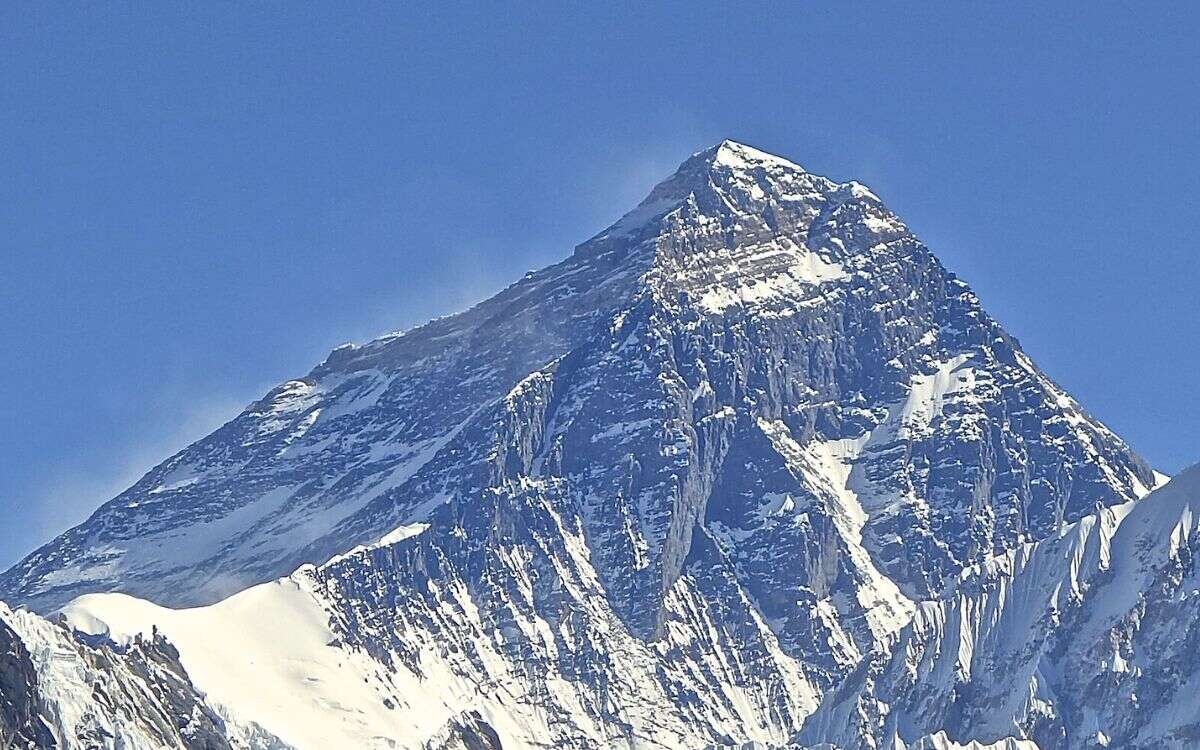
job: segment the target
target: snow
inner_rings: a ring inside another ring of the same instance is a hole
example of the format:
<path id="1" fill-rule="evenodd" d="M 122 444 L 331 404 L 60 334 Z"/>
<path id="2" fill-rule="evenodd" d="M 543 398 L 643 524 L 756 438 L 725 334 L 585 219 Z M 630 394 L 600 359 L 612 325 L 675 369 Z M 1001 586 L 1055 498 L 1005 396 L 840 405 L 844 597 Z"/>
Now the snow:
<path id="1" fill-rule="evenodd" d="M 1156 691 L 1152 667 L 1154 630 L 1139 641 L 1139 627 L 1158 627 L 1157 637 L 1172 640 L 1191 638 L 1194 622 L 1165 620 L 1148 626 L 1151 609 L 1195 601 L 1196 579 L 1169 577 L 1174 565 L 1187 566 L 1200 512 L 1200 466 L 1195 466 L 1146 497 L 1102 510 L 1062 529 L 1057 536 L 1022 546 L 966 570 L 954 596 L 923 602 L 895 648 L 886 672 L 870 677 L 874 684 L 889 684 L 889 694 L 878 696 L 891 702 L 901 727 L 916 727 L 942 721 L 934 707 L 957 696 L 975 696 L 961 711 L 972 719 L 955 730 L 960 737 L 996 737 L 1012 733 L 1014 726 L 1027 726 L 1034 712 L 1049 716 L 1075 705 L 1066 729 L 1080 747 L 1086 737 L 1100 746 L 1115 743 L 1112 726 L 1139 731 L 1139 746 L 1161 746 L 1163 738 L 1186 732 L 1196 716 L 1195 671 L 1179 676 L 1188 684 L 1129 714 L 1138 684 Z M 1034 748 L 1034 744 L 1013 738 L 994 743 L 954 742 L 940 731 L 904 746 L 911 750 L 958 750 L 962 748 Z M 844 730 L 833 718 L 840 707 L 828 716 L 814 716 L 814 725 L 828 726 L 833 735 Z M 1103 703 L 1104 684 L 1133 686 L 1112 691 L 1111 703 Z M 859 739 L 853 731 L 842 740 L 849 746 Z M 1166 592 L 1154 591 L 1165 582 L 1174 587 Z M 1070 631 L 1053 632 L 1065 622 Z M 855 689 L 873 690 L 868 683 Z"/>
<path id="2" fill-rule="evenodd" d="M 851 195 L 856 198 L 866 198 L 878 202 L 880 201 L 879 197 L 863 184 L 856 181 L 849 181 Z"/>
<path id="3" fill-rule="evenodd" d="M 609 229 L 600 235 L 596 239 L 615 239 L 627 236 L 634 233 L 655 219 L 661 217 L 679 206 L 681 200 L 676 197 L 667 197 L 646 201 L 622 217 Z"/>
<path id="4" fill-rule="evenodd" d="M 11 626 L 25 645 L 37 669 L 40 690 L 48 704 L 50 716 L 49 725 L 61 744 L 64 739 L 72 739 L 76 729 L 85 726 L 89 705 L 93 692 L 93 682 L 97 680 L 96 670 L 83 658 L 66 633 L 49 622 L 29 612 L 10 609 L 0 602 L 0 618 Z M 156 746 L 146 737 L 141 737 L 134 727 L 128 726 L 123 717 L 118 714 L 111 717 L 114 726 L 109 730 L 130 744 L 130 750 L 155 750 Z"/>
<path id="5" fill-rule="evenodd" d="M 975 384 L 975 371 L 966 365 L 972 355 L 960 354 L 946 360 L 935 363 L 933 373 L 914 376 L 910 384 L 910 391 L 900 411 L 902 428 L 906 434 L 922 434 L 928 432 L 933 420 L 943 414 L 946 403 L 956 395 L 970 392 Z"/>
<path id="6" fill-rule="evenodd" d="M 40 716 L 55 738 L 57 747 L 67 750 L 96 750 L 101 747 L 117 750 L 163 750 L 176 728 L 187 734 L 194 726 L 166 728 L 162 723 L 174 709 L 170 702 L 179 699 L 178 705 L 185 705 L 197 696 L 161 695 L 146 681 L 144 673 L 132 669 L 122 653 L 101 651 L 79 642 L 66 628 L 26 610 L 13 610 L 0 601 L 0 622 L 12 629 L 26 649 L 36 673 L 37 699 L 40 705 Z M 264 747 L 262 730 L 234 718 L 226 718 L 224 730 L 227 739 L 239 750 L 255 750 Z M 195 720 L 194 713 L 173 718 Z M 103 738 L 103 745 L 96 744 L 96 738 Z M 170 672 L 171 683 L 177 678 Z"/>
<path id="7" fill-rule="evenodd" d="M 202 477 L 198 474 L 194 473 L 194 469 L 182 463 L 163 477 L 159 485 L 147 493 L 151 495 L 175 491 L 196 484 Z M 133 500 L 129 507 L 137 507 L 137 502 Z"/>
<path id="8" fill-rule="evenodd" d="M 803 171 L 802 167 L 786 159 L 738 142 L 726 139 L 716 147 L 713 158 L 715 164 L 738 170 L 743 170 L 758 166 L 797 171 Z"/>
<path id="9" fill-rule="evenodd" d="M 802 167 L 788 160 L 737 142 L 725 140 L 716 147 L 693 155 L 692 160 L 707 158 L 711 169 L 723 171 L 755 200 L 767 200 L 769 196 L 750 173 L 757 169 L 767 170 L 775 180 L 779 181 L 781 190 L 775 197 L 782 201 L 803 199 L 810 193 L 796 194 L 782 188 L 792 187 L 794 182 L 808 175 Z M 677 185 L 668 180 L 655 188 L 648 198 L 596 237 L 594 241 L 613 240 L 633 235 L 654 221 L 663 218 L 686 204 L 695 186 L 686 184 Z"/>
<path id="10" fill-rule="evenodd" d="M 945 731 L 939 731 L 907 746 L 904 750 L 1040 750 L 1039 746 L 1031 740 L 1010 737 L 987 743 L 972 740 L 964 744 L 953 741 Z"/>
<path id="11" fill-rule="evenodd" d="M 798 475 L 807 478 L 827 501 L 826 509 L 842 536 L 849 556 L 863 579 L 853 592 L 858 602 L 867 614 L 868 625 L 878 643 L 884 643 L 910 621 L 915 604 L 902 593 L 894 582 L 878 570 L 871 556 L 863 545 L 862 530 L 869 517 L 857 493 L 854 465 L 868 439 L 868 434 L 856 440 L 812 441 L 802 446 L 792 436 L 783 421 L 770 421 L 759 419 L 760 427 Z"/>
<path id="12" fill-rule="evenodd" d="M 723 266 L 709 266 L 710 271 L 720 278 L 716 283 L 711 283 L 696 290 L 700 307 L 710 313 L 718 314 L 735 305 L 755 306 L 784 299 L 803 299 L 811 295 L 818 286 L 848 279 L 849 275 L 844 267 L 803 246 L 781 239 L 768 244 L 749 248 L 744 251 L 745 257 L 729 258 Z M 785 265 L 783 270 L 761 278 L 746 270 L 768 255 L 775 256 Z"/>
<path id="13" fill-rule="evenodd" d="M 119 644 L 156 628 L 178 648 L 182 663 L 196 685 L 231 715 L 249 717 L 283 740 L 301 749 L 342 747 L 383 748 L 392 746 L 384 738 L 398 734 L 394 714 L 384 706 L 364 667 L 366 662 L 355 654 L 329 645 L 334 637 L 327 624 L 328 616 L 302 582 L 291 578 L 256 586 L 209 607 L 174 610 L 122 594 L 97 594 L 80 597 L 62 610 L 70 625 L 84 632 L 107 635 Z"/>
<path id="14" fill-rule="evenodd" d="M 380 538 L 377 543 L 372 546 L 379 547 L 388 546 L 394 544 L 422 533 L 430 527 L 427 523 L 415 523 L 413 524 L 402 525 Z"/>
<path id="15" fill-rule="evenodd" d="M 866 216 L 863 220 L 864 225 L 870 230 L 877 234 L 883 234 L 893 232 L 901 232 L 905 230 L 904 225 L 893 219 L 888 217 L 872 216 Z"/>
<path id="16" fill-rule="evenodd" d="M 1105 567 L 1118 572 L 1115 582 L 1103 587 L 1102 595 L 1094 598 L 1089 606 L 1089 620 L 1098 630 L 1108 627 L 1114 619 L 1131 609 L 1147 586 L 1154 570 L 1179 554 L 1180 547 L 1197 532 L 1197 521 L 1200 517 L 1200 463 L 1183 471 L 1173 479 L 1138 502 L 1130 504 L 1111 533 L 1110 562 Z"/>
<path id="17" fill-rule="evenodd" d="M 429 528 L 429 523 L 418 522 L 409 524 L 402 524 L 372 543 L 357 546 L 345 553 L 333 557 L 325 564 L 332 564 L 351 557 L 368 550 L 389 546 L 421 534 Z"/>

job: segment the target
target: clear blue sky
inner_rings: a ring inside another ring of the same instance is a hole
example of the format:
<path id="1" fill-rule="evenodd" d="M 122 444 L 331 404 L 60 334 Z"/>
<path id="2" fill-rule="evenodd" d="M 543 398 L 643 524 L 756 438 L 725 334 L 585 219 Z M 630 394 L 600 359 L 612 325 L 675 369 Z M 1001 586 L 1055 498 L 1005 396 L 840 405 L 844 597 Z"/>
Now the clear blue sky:
<path id="1" fill-rule="evenodd" d="M 1200 458 L 1200 270 L 1196 237 L 1200 222 L 1200 48 L 1193 4 L 1114 5 L 837 3 L 732 9 L 718 4 L 582 10 L 549 3 L 507 14 L 343 4 L 92 4 L 87 7 L 10 4 L 0 10 L 0 388 L 5 405 L 0 427 L 0 564 L 6 564 L 85 514 L 160 460 L 230 417 L 274 383 L 305 372 L 339 342 L 364 339 L 458 309 L 557 258 L 623 212 L 689 154 L 728 136 L 790 157 L 818 173 L 866 182 L 904 217 L 1046 369 L 1157 466 L 1171 472 Z"/>

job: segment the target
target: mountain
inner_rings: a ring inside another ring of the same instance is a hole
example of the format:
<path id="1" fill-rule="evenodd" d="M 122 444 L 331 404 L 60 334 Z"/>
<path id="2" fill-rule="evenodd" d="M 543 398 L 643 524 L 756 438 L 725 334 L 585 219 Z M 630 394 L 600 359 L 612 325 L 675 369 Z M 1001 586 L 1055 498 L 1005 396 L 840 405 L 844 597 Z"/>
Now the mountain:
<path id="1" fill-rule="evenodd" d="M 93 642 L 27 611 L 15 611 L 0 603 L 0 747 L 10 750 L 41 748 L 120 748 L 124 750 L 159 750 L 170 747 L 191 750 L 288 750 L 288 746 L 252 722 L 244 724 L 218 715 L 196 688 L 180 663 L 178 651 L 153 629 L 131 638 L 119 648 L 104 642 Z"/>
<path id="2" fill-rule="evenodd" d="M 923 603 L 898 639 L 864 661 L 837 691 L 831 691 L 796 741 L 802 747 L 823 742 L 846 748 L 886 747 L 936 729 L 967 738 L 1027 737 L 1040 748 L 1188 748 L 1200 745 L 1200 572 L 1196 567 L 1200 545 L 1200 465 L 1196 465 L 1142 501 L 1103 509 L 1047 539 L 1020 547 L 965 572 L 953 595 Z"/>
<path id="3" fill-rule="evenodd" d="M 1131 509 L 1163 479 L 1042 372 L 954 275 L 864 185 L 831 181 L 749 146 L 727 141 L 691 157 L 637 207 L 558 264 L 533 273 L 471 310 L 359 346 L 342 346 L 304 378 L 282 384 L 219 430 L 169 459 L 89 518 L 0 576 L 0 597 L 47 614 L 61 608 L 74 637 L 123 653 L 133 644 L 163 636 L 213 713 L 298 747 L 708 747 L 742 743 L 949 748 L 976 739 L 1007 748 L 1070 746 L 1101 716 L 1086 697 L 1030 693 L 1053 708 L 1019 711 L 984 692 L 1029 688 L 1017 678 L 985 679 L 976 704 L 960 695 L 976 682 L 913 673 L 908 660 L 919 642 L 932 661 L 959 641 L 943 624 L 1005 609 L 979 592 L 1019 585 L 1018 560 L 1062 554 L 1070 577 L 1078 574 L 1068 538 Z M 1014 647 L 1041 648 L 1032 631 L 1071 641 L 1069 625 L 1050 618 L 1033 630 L 1011 627 Z M 975 719 L 933 708 L 952 699 Z"/>

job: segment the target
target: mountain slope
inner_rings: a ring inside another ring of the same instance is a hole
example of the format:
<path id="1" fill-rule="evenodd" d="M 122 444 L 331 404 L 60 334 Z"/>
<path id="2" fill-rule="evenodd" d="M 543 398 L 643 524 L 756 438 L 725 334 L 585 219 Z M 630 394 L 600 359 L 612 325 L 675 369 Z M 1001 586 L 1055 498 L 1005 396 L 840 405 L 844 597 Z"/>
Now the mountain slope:
<path id="1" fill-rule="evenodd" d="M 82 592 L 112 589 L 132 591 L 174 604 L 209 603 L 249 585 L 284 575 L 306 560 L 301 550 L 372 499 L 395 495 L 484 405 L 494 402 L 520 379 L 586 337 L 591 319 L 599 319 L 627 296 L 636 271 L 581 256 L 527 278 L 471 310 L 361 347 L 342 346 L 306 377 L 281 384 L 225 426 L 161 464 L 86 521 L 26 558 L 0 578 L 2 596 L 50 610 Z"/>
<path id="2" fill-rule="evenodd" d="M 180 665 L 178 651 L 152 627 L 118 647 L 110 643 L 88 642 L 65 628 L 26 611 L 15 611 L 0 603 L 0 729 L 0 746 L 7 748 L 61 748 L 65 750 L 89 750 L 100 747 L 127 750 L 160 750 L 167 747 L 182 750 L 289 750 L 288 746 L 252 722 L 229 721 L 211 708 Z"/>
<path id="3" fill-rule="evenodd" d="M 768 627 L 754 620 L 746 603 L 718 621 L 694 586 L 679 584 L 668 603 L 674 623 L 663 640 L 647 643 L 629 632 L 606 601 L 580 541 L 559 529 L 527 529 L 538 542 L 509 551 L 480 548 L 452 531 L 462 522 L 467 535 L 492 522 L 490 515 L 473 522 L 447 513 L 422 533 L 387 546 L 360 551 L 319 569 L 307 567 L 280 582 L 260 585 L 221 603 L 197 610 L 171 611 L 117 594 L 86 595 L 65 611 L 75 625 L 121 642 L 154 626 L 180 647 L 184 665 L 214 702 L 256 722 L 300 748 L 419 746 L 436 738 L 466 711 L 478 713 L 506 747 L 702 747 L 727 737 L 783 742 L 817 702 L 800 665 L 782 653 Z M 500 507 L 507 512 L 555 523 L 551 509 Z M 283 633 L 274 624 L 280 621 L 299 623 Z M 463 579 L 472 570 L 486 586 Z M 286 607 L 286 621 L 274 615 Z"/>
<path id="4" fill-rule="evenodd" d="M 91 590 L 122 590 L 177 606 L 204 603 L 379 537 L 398 524 L 417 522 L 448 497 L 476 492 L 494 477 L 457 478 L 460 455 L 485 435 L 501 400 L 532 372 L 579 363 L 606 377 L 590 393 L 582 380 L 571 385 L 583 412 L 562 428 L 595 430 L 564 458 L 586 465 L 604 461 L 607 442 L 624 454 L 661 448 L 656 432 L 673 411 L 679 438 L 691 441 L 699 423 L 711 417 L 723 435 L 757 433 L 756 419 L 783 420 L 801 444 L 850 440 L 863 443 L 855 485 L 864 505 L 861 533 L 877 562 L 911 597 L 935 590 L 966 561 L 1010 546 L 1024 533 L 1038 538 L 1095 507 L 1129 500 L 1154 482 L 1144 462 L 1054 386 L 983 311 L 969 289 L 950 274 L 867 189 L 810 175 L 795 165 L 730 141 L 691 158 L 627 217 L 577 249 L 570 259 L 526 278 L 474 309 L 361 347 L 342 347 L 306 378 L 282 384 L 228 425 L 165 462 L 82 524 L 31 555 L 0 578 L 0 595 L 46 610 Z M 689 467 L 708 478 L 668 501 L 664 495 L 634 512 L 663 581 L 677 574 L 717 464 Z M 616 516 L 589 520 L 606 535 L 626 522 Z M 666 482 L 677 475 L 673 460 L 652 468 Z M 911 552 L 896 556 L 898 533 Z M 631 557 L 629 548 L 597 551 Z M 606 378 L 624 378 L 618 394 Z M 639 418 L 631 412 L 654 401 Z"/>
<path id="5" fill-rule="evenodd" d="M 807 723 L 800 738 L 803 743 L 831 742 L 844 749 L 891 747 L 897 737 L 905 741 L 938 728 L 963 742 L 1017 736 L 1032 739 L 1041 748 L 1188 748 L 1200 741 L 1200 662 L 1196 657 L 1200 626 L 1200 582 L 1196 568 L 1200 498 L 1200 464 L 1140 502 L 1104 509 L 1046 540 L 1024 546 L 968 571 L 952 597 L 924 603 L 896 642 L 865 661 Z"/>
<path id="6" fill-rule="evenodd" d="M 438 741 L 463 724 L 483 728 L 504 747 L 701 747 L 753 740 L 772 746 L 859 748 L 999 748 L 1189 747 L 1195 743 L 1197 707 L 1193 684 L 1200 676 L 1194 648 L 1199 584 L 1195 571 L 1200 465 L 1140 501 L 1108 509 L 967 571 L 952 597 L 924 602 L 896 640 L 865 658 L 813 713 L 815 692 L 802 663 L 789 657 L 744 600 L 706 601 L 712 588 L 698 569 L 681 576 L 668 598 L 669 624 L 663 639 L 648 644 L 630 635 L 599 594 L 581 540 L 562 529 L 526 530 L 538 539 L 568 541 L 560 550 L 540 547 L 525 557 L 481 559 L 477 571 L 495 586 L 488 597 L 459 576 L 473 555 L 488 554 L 466 541 L 479 530 L 469 519 L 446 515 L 377 547 L 364 548 L 319 568 L 308 566 L 280 582 L 264 584 L 206 609 L 174 611 L 116 593 L 83 597 L 65 610 L 74 627 L 125 644 L 157 631 L 179 647 L 182 663 L 221 711 L 253 720 L 299 747 L 389 747 L 393 737 L 407 748 Z M 782 731 L 809 716 L 793 739 Z M 505 508 L 515 518 L 529 518 L 528 508 Z"/>
<path id="7" fill-rule="evenodd" d="M 341 347 L 304 379 L 283 384 L 228 425 L 164 463 L 85 521 L 0 577 L 0 595 L 47 612 L 92 591 L 130 594 L 87 596 L 67 609 L 79 627 L 120 640 L 157 625 L 180 647 L 183 664 L 215 702 L 299 746 L 488 742 L 494 733 L 505 745 L 699 747 L 749 741 L 787 743 L 824 699 L 905 634 L 930 600 L 952 596 L 962 573 L 1057 535 L 1099 508 L 1126 506 L 1158 482 L 1143 460 L 1048 379 L 957 280 L 867 188 L 811 175 L 793 163 L 728 140 L 692 157 L 635 209 L 557 265 L 533 274 L 470 311 L 359 347 Z M 278 693 L 244 694 L 259 674 L 221 682 L 245 667 L 242 651 L 287 669 L 271 676 Z M 244 619 L 243 603 L 304 625 L 300 646 Z M 280 719 L 316 711 L 339 716 L 311 729 Z M 232 661 L 219 655 L 220 632 L 244 638 Z M 178 613 L 163 607 L 210 604 L 235 591 L 243 592 L 209 607 Z M 931 726 L 926 746 L 949 747 Z"/>

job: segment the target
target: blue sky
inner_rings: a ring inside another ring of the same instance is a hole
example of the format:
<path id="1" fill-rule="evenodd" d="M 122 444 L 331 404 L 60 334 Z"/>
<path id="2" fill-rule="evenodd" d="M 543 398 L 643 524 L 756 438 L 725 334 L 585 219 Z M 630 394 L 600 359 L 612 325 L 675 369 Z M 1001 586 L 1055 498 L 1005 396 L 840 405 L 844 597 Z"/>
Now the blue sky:
<path id="1" fill-rule="evenodd" d="M 1171 472 L 1200 459 L 1200 331 L 1197 229 L 1200 225 L 1200 46 L 1194 41 L 1200 13 L 1188 4 L 930 4 L 872 3 L 739 8 L 706 3 L 594 8 L 552 4 L 488 15 L 464 6 L 425 10 L 393 4 L 159 4 L 63 6 L 9 5 L 0 10 L 0 383 L 6 410 L 0 425 L 0 565 L 6 564 L 88 513 L 155 463 L 226 420 L 276 382 L 305 372 L 339 342 L 364 339 L 455 310 L 558 258 L 630 207 L 689 154 L 728 136 L 789 157 L 815 172 L 868 183 L 961 276 L 1043 367 L 1157 466 Z"/>

